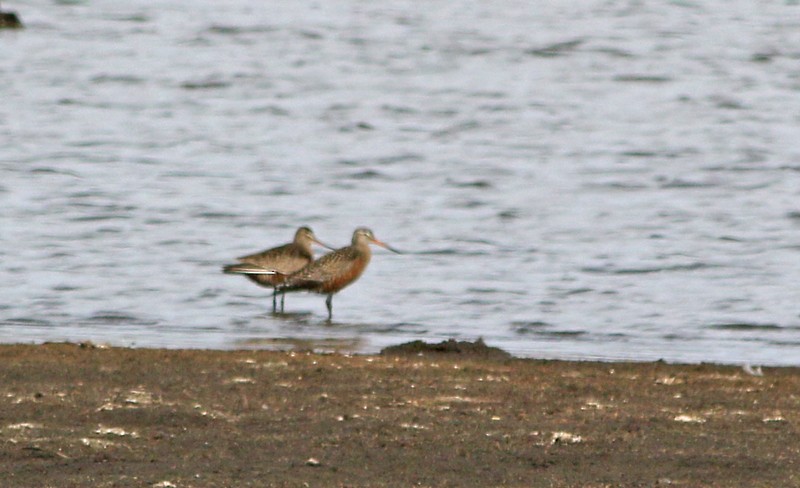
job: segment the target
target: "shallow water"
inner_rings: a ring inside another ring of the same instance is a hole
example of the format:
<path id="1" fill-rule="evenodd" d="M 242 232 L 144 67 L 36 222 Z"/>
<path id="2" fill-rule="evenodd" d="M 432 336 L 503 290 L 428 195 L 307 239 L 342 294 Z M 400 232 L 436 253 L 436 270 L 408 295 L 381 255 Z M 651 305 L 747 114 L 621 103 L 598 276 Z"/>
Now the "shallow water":
<path id="1" fill-rule="evenodd" d="M 800 365 L 800 145 L 800 7 L 794 2 L 696 1 L 608 3 L 448 2 L 340 2 L 226 2 L 130 1 L 31 0 L 3 3 L 27 24 L 25 31 L 0 31 L 0 299 L 0 342 L 87 340 L 121 345 L 220 348 L 296 346 L 366 352 L 406 340 L 483 339 L 522 356 Z M 324 242 L 346 246 L 355 227 L 369 225 L 379 238 L 408 252 L 399 256 L 377 249 L 364 277 L 334 298 L 334 323 L 327 323 L 323 296 L 289 295 L 284 315 L 272 315 L 270 292 L 219 271 L 231 258 L 289 241 L 298 225 L 310 225 Z"/>

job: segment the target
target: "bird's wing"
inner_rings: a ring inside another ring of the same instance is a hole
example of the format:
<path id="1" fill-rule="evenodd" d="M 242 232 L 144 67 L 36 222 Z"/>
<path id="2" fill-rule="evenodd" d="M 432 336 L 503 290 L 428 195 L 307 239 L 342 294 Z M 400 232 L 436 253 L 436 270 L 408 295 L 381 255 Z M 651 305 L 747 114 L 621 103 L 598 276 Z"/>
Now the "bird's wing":
<path id="1" fill-rule="evenodd" d="M 343 273 L 348 273 L 352 262 L 357 258 L 355 251 L 348 248 L 343 248 L 325 255 L 319 259 L 309 264 L 299 271 L 289 276 L 281 286 L 282 288 L 291 289 L 314 289 L 323 286 L 327 282 L 337 279 L 337 276 Z"/>

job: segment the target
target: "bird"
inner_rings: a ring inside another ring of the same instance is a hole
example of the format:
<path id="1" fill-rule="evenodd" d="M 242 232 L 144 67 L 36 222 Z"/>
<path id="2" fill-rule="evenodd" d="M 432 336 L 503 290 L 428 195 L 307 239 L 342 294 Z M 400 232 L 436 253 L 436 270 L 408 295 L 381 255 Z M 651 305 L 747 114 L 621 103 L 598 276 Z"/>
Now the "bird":
<path id="1" fill-rule="evenodd" d="M 371 258 L 371 250 L 368 244 L 374 244 L 396 253 L 402 253 L 376 238 L 371 230 L 362 226 L 354 231 L 351 245 L 336 250 L 323 256 L 307 265 L 300 270 L 288 276 L 280 283 L 275 288 L 283 293 L 293 291 L 303 290 L 327 295 L 326 302 L 328 313 L 328 320 L 332 320 L 332 296 L 358 279 L 366 268 Z"/>
<path id="2" fill-rule="evenodd" d="M 312 244 L 316 243 L 329 249 L 334 249 L 318 240 L 312 230 L 308 226 L 303 226 L 296 231 L 293 242 L 252 254 L 237 258 L 239 263 L 223 266 L 223 272 L 227 274 L 242 274 L 255 283 L 261 286 L 273 288 L 273 312 L 277 311 L 277 286 L 284 281 L 286 277 L 298 271 L 313 261 L 313 253 Z M 283 311 L 285 297 L 281 293 L 281 311 Z"/>

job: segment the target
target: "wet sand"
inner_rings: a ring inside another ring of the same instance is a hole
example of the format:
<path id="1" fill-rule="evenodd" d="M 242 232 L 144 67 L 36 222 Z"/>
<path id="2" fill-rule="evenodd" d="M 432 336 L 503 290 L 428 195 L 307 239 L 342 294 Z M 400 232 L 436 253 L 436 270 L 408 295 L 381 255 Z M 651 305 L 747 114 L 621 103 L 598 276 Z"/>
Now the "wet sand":
<path id="1" fill-rule="evenodd" d="M 800 486 L 800 369 L 764 368 L 762 377 L 748 374 L 740 368 L 706 365 L 547 361 L 514 359 L 482 347 L 440 347 L 438 352 L 418 345 L 390 354 L 367 356 L 259 351 L 220 351 L 102 348 L 88 344 L 0 345 L 0 470 L 3 487 L 131 486 L 158 487 L 289 486 L 616 486 L 702 486 L 731 487 Z"/>

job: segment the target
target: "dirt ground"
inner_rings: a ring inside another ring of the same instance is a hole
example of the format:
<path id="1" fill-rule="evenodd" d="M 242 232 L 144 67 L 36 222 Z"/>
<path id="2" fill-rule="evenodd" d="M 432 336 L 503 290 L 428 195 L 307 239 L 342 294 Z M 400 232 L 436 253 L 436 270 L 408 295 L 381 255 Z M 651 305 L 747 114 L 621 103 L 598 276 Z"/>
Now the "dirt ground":
<path id="1" fill-rule="evenodd" d="M 672 365 L 661 363 L 597 363 L 514 359 L 484 347 L 427 347 L 418 343 L 376 356 L 323 355 L 301 352 L 175 350 L 104 348 L 88 344 L 0 345 L 0 487 L 66 487 L 419 486 L 609 487 L 662 486 L 765 487 L 800 486 L 800 369 L 764 367 L 763 376 L 752 376 L 739 368 L 708 365 Z"/>

